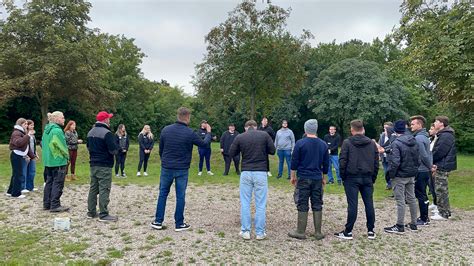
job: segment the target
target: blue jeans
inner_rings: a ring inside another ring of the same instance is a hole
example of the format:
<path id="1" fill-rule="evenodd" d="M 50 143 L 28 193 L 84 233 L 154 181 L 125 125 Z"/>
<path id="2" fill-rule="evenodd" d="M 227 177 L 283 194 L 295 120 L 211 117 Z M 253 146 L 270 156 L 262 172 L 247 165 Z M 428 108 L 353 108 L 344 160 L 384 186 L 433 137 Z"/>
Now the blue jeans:
<path id="1" fill-rule="evenodd" d="M 22 189 L 26 189 L 30 191 L 33 191 L 34 187 L 34 179 L 36 172 L 36 162 L 35 160 L 31 160 L 28 162 L 25 161 L 23 167 L 23 171 L 25 178 L 24 182 L 22 184 Z"/>
<path id="2" fill-rule="evenodd" d="M 387 174 L 389 166 L 389 163 L 385 160 L 386 161 L 382 161 L 382 164 L 384 171 L 385 178 L 387 187 L 391 187 L 391 181 Z"/>
<path id="3" fill-rule="evenodd" d="M 242 171 L 240 178 L 240 190 L 241 212 L 241 232 L 251 232 L 251 207 L 252 193 L 255 193 L 255 229 L 257 236 L 265 235 L 266 215 L 266 206 L 268 186 L 267 179 L 267 172 L 263 171 Z"/>
<path id="4" fill-rule="evenodd" d="M 176 198 L 176 207 L 174 216 L 175 222 L 176 227 L 181 226 L 184 222 L 184 217 L 185 199 L 186 191 L 188 180 L 188 169 L 183 170 L 179 170 L 169 169 L 162 167 L 161 172 L 160 179 L 159 194 L 155 218 L 155 222 L 163 223 L 164 219 L 167 198 L 170 191 L 170 188 L 175 180 Z"/>
<path id="5" fill-rule="evenodd" d="M 211 149 L 209 148 L 198 148 L 199 160 L 199 171 L 202 172 L 204 159 L 205 158 L 207 171 L 209 171 L 211 170 L 210 161 L 211 153 Z"/>
<path id="6" fill-rule="evenodd" d="M 277 154 L 279 158 L 279 165 L 278 176 L 281 177 L 283 172 L 284 162 L 286 160 L 288 171 L 288 177 L 290 177 L 291 154 L 291 150 L 279 150 L 278 149 Z"/>
<path id="7" fill-rule="evenodd" d="M 339 159 L 338 155 L 330 155 L 329 158 L 328 177 L 328 182 L 334 182 L 334 180 L 332 170 L 332 166 L 333 164 L 336 171 L 336 174 L 338 183 L 341 183 L 342 181 L 342 180 L 339 173 Z"/>

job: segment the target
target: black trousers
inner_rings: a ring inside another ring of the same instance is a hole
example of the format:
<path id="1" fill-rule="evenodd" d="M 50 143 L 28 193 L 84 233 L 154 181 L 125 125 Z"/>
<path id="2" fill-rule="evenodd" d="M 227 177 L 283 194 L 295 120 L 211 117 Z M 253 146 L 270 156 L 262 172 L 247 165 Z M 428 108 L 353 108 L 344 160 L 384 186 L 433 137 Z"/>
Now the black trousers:
<path id="1" fill-rule="evenodd" d="M 239 166 L 240 160 L 240 155 L 237 155 L 232 158 L 229 155 L 223 154 L 223 158 L 225 162 L 225 166 L 224 175 L 228 175 L 230 168 L 232 160 L 234 163 L 237 174 L 240 174 Z"/>
<path id="2" fill-rule="evenodd" d="M 311 207 L 312 211 L 322 211 L 323 199 L 322 179 L 304 179 L 298 178 L 296 186 L 294 193 L 294 198 L 297 208 L 298 212 L 309 212 L 309 200 L 311 200 Z"/>
<path id="3" fill-rule="evenodd" d="M 368 231 L 373 231 L 375 222 L 375 213 L 373 201 L 373 193 L 374 189 L 372 179 L 371 177 L 361 177 L 356 178 L 346 178 L 344 181 L 344 187 L 346 195 L 348 206 L 347 212 L 348 214 L 347 218 L 347 222 L 345 226 L 345 232 L 347 233 L 352 232 L 355 223 L 357 218 L 358 202 L 358 195 L 360 191 L 360 193 L 365 206 L 365 210 L 367 222 L 367 227 Z"/>
<path id="4" fill-rule="evenodd" d="M 429 173 L 430 177 L 428 185 L 429 186 L 429 190 L 432 196 L 434 206 L 435 205 L 437 205 L 437 198 L 435 190 L 435 182 L 434 177 L 430 171 Z"/>
<path id="5" fill-rule="evenodd" d="M 415 178 L 415 197 L 417 198 L 420 212 L 420 219 L 425 222 L 428 221 L 428 212 L 429 202 L 428 197 L 426 191 L 426 189 L 430 179 L 430 175 L 429 172 L 418 172 Z"/>
<path id="6" fill-rule="evenodd" d="M 63 191 L 66 172 L 66 165 L 62 166 L 56 167 L 45 167 L 46 177 L 46 183 L 44 189 L 43 208 L 48 209 L 52 209 L 57 208 L 61 206 L 60 199 L 62 195 Z"/>
<path id="7" fill-rule="evenodd" d="M 140 172 L 143 164 L 144 170 L 145 173 L 147 170 L 148 161 L 151 153 L 148 153 L 146 154 L 143 149 L 140 149 L 139 152 L 139 157 L 138 172 Z"/>
<path id="8" fill-rule="evenodd" d="M 25 178 L 23 171 L 23 164 L 25 159 L 21 156 L 16 154 L 12 151 L 10 157 L 11 164 L 12 170 L 12 174 L 10 184 L 7 193 L 12 195 L 10 196 L 15 197 L 17 197 L 21 195 L 22 185 L 22 183 Z"/>
<path id="9" fill-rule="evenodd" d="M 124 173 L 125 162 L 127 154 L 126 152 L 118 152 L 116 156 L 115 157 L 116 161 L 115 162 L 115 173 L 117 176 L 118 172 L 118 171 L 120 167 L 121 175 L 125 174 Z"/>

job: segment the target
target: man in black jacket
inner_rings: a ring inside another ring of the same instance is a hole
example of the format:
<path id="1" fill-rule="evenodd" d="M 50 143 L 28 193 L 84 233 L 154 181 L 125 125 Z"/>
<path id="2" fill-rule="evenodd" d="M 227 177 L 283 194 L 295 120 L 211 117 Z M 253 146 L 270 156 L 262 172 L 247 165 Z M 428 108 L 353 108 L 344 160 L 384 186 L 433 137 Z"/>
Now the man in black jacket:
<path id="1" fill-rule="evenodd" d="M 113 115 L 103 111 L 102 111 L 97 114 L 96 119 L 97 121 L 92 129 L 88 132 L 87 139 L 87 146 L 90 156 L 90 172 L 91 180 L 88 198 L 88 211 L 87 216 L 90 218 L 95 218 L 99 215 L 99 221 L 106 222 L 114 222 L 119 219 L 115 216 L 109 215 L 108 206 L 111 188 L 112 174 L 112 168 L 114 164 L 114 156 L 118 151 L 118 147 L 116 144 L 114 135 L 110 130 L 110 119 Z M 97 215 L 96 207 L 97 203 L 97 195 L 99 195 L 99 207 L 100 213 Z"/>
<path id="2" fill-rule="evenodd" d="M 333 184 L 334 180 L 332 172 L 332 167 L 334 167 L 336 174 L 338 184 L 341 185 L 342 183 L 341 176 L 340 178 L 339 164 L 338 149 L 340 141 L 340 136 L 336 132 L 336 127 L 334 126 L 330 126 L 329 129 L 329 134 L 326 134 L 323 139 L 327 143 L 328 147 L 329 159 L 328 180 L 328 184 Z"/>
<path id="3" fill-rule="evenodd" d="M 348 212 L 347 222 L 344 230 L 335 234 L 336 237 L 343 239 L 353 239 L 352 230 L 357 217 L 358 198 L 359 191 L 365 206 L 368 234 L 368 239 L 375 239 L 374 227 L 375 225 L 375 214 L 373 202 L 373 197 L 374 185 L 379 169 L 379 155 L 377 147 L 374 141 L 364 135 L 364 128 L 362 120 L 354 120 L 350 123 L 352 136 L 343 141 L 339 160 L 339 164 L 341 176 L 344 183 L 344 187 L 348 205 L 347 214 Z"/>
<path id="4" fill-rule="evenodd" d="M 390 233 L 403 234 L 405 229 L 404 221 L 406 204 L 408 204 L 410 209 L 411 221 L 407 226 L 407 228 L 413 231 L 417 231 L 416 219 L 417 221 L 417 208 L 414 185 L 415 187 L 415 177 L 418 172 L 419 162 L 419 151 L 417 143 L 415 139 L 407 130 L 407 124 L 405 120 L 400 120 L 395 123 L 394 129 L 397 136 L 391 146 L 391 151 L 388 155 L 389 168 L 388 173 L 391 180 L 393 190 L 396 202 L 397 202 L 397 223 L 393 226 L 384 228 L 385 232 Z"/>
<path id="5" fill-rule="evenodd" d="M 432 150 L 433 160 L 433 166 L 432 170 L 434 176 L 438 210 L 439 213 L 430 218 L 434 220 L 447 220 L 451 215 L 449 202 L 448 181 L 449 172 L 457 169 L 457 163 L 455 141 L 454 130 L 449 125 L 449 119 L 445 116 L 436 116 L 434 124 L 436 130 L 437 130 L 436 139 Z"/>
<path id="6" fill-rule="evenodd" d="M 240 154 L 236 155 L 237 156 L 231 157 L 229 155 L 230 147 L 234 140 L 239 134 L 239 132 L 235 131 L 235 125 L 231 123 L 228 127 L 228 131 L 225 131 L 222 135 L 221 139 L 220 140 L 220 150 L 223 156 L 223 158 L 225 162 L 225 169 L 223 174 L 224 176 L 228 175 L 232 159 L 234 162 L 235 167 L 237 175 L 240 175 L 239 165 L 240 159 Z"/>
<path id="7" fill-rule="evenodd" d="M 240 234 L 244 240 L 250 239 L 251 223 L 251 205 L 252 193 L 255 192 L 255 224 L 256 240 L 262 240 L 266 238 L 265 226 L 266 222 L 266 205 L 268 186 L 267 178 L 268 160 L 268 154 L 274 155 L 276 150 L 272 139 L 267 133 L 257 130 L 257 123 L 253 120 L 248 120 L 245 125 L 246 132 L 237 136 L 231 146 L 229 156 L 232 157 L 236 156 L 240 153 L 242 156 L 242 161 L 240 181 L 241 220 L 241 230 Z"/>

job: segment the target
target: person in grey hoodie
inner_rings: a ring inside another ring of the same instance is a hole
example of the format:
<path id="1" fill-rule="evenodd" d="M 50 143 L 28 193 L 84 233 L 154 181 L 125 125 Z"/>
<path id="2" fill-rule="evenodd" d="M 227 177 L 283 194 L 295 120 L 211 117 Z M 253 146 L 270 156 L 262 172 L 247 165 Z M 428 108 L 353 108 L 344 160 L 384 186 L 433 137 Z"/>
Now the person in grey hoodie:
<path id="1" fill-rule="evenodd" d="M 292 152 L 295 145 L 295 138 L 292 130 L 288 128 L 288 124 L 287 120 L 283 120 L 281 129 L 277 131 L 274 144 L 277 150 L 277 154 L 279 158 L 279 167 L 278 174 L 277 178 L 281 178 L 283 170 L 284 164 L 285 159 L 287 164 L 288 175 L 287 179 L 290 179 L 291 157 Z"/>
<path id="2" fill-rule="evenodd" d="M 420 215 L 416 222 L 417 226 L 429 226 L 428 210 L 429 202 L 428 197 L 426 191 L 427 186 L 430 179 L 430 171 L 432 167 L 432 157 L 430 149 L 430 144 L 429 137 L 428 133 L 424 127 L 426 120 L 423 116 L 417 115 L 410 118 L 411 122 L 410 123 L 411 129 L 418 145 L 419 153 L 419 160 L 420 164 L 418 168 L 418 172 L 415 178 L 415 195 L 418 200 Z"/>

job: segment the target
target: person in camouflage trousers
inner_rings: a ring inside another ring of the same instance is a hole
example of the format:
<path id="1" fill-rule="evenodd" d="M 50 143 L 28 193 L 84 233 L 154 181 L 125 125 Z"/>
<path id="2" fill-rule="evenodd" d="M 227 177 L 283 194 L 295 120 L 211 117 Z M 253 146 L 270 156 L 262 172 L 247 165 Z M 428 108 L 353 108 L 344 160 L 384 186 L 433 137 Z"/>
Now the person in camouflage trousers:
<path id="1" fill-rule="evenodd" d="M 438 134 L 432 150 L 433 160 L 433 165 L 432 169 L 435 181 L 435 192 L 437 197 L 438 213 L 431 217 L 432 220 L 447 220 L 451 215 L 449 201 L 448 180 L 449 172 L 456 170 L 457 166 L 456 152 L 454 130 L 449 125 L 448 117 L 444 116 L 436 116 L 434 124 Z"/>

